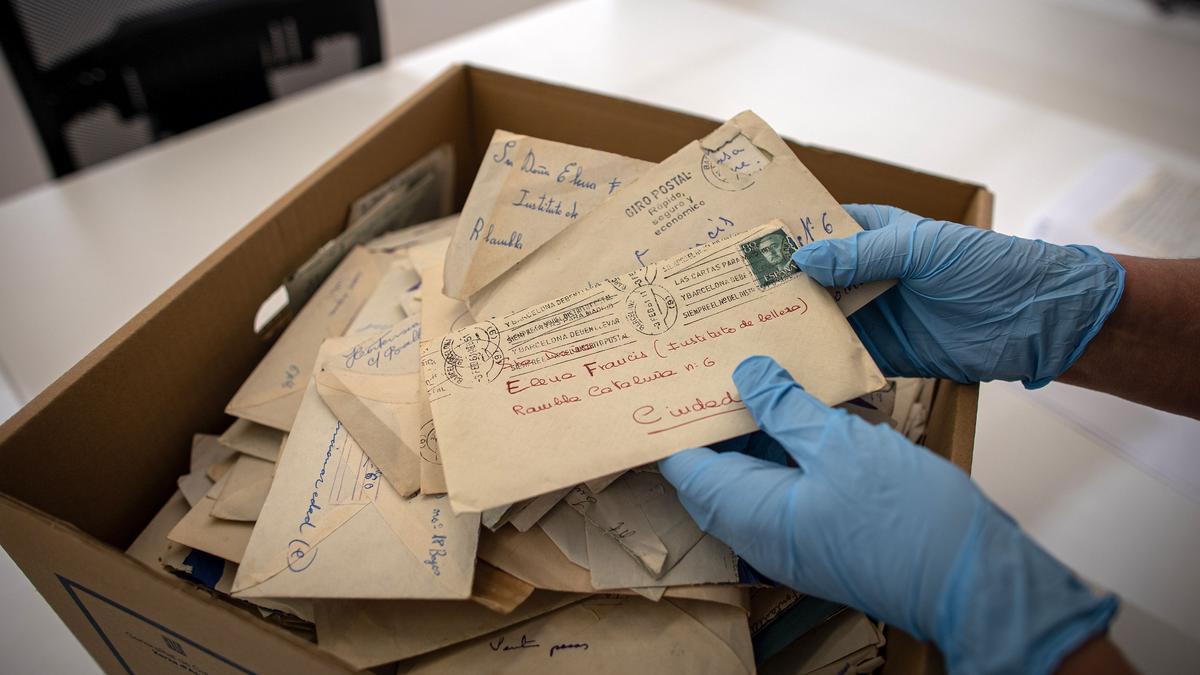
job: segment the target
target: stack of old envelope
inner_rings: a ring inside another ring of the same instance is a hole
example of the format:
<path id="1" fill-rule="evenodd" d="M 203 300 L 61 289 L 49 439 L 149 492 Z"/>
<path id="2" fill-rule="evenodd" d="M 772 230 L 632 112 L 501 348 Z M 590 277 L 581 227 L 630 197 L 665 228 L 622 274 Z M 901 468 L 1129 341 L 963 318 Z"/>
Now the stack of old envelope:
<path id="1" fill-rule="evenodd" d="M 884 283 L 824 290 L 790 264 L 791 252 L 815 240 L 852 235 L 859 227 L 762 119 L 746 111 L 658 164 L 499 130 L 492 137 L 461 214 L 397 229 L 450 211 L 454 156 L 442 147 L 353 204 L 348 228 L 287 281 L 289 324 L 225 409 L 237 420 L 219 437 L 197 435 L 190 474 L 129 552 L 277 616 L 315 626 L 317 643 L 359 669 L 401 661 L 414 673 L 454 668 L 546 673 L 567 666 L 618 669 L 755 671 L 747 589 L 756 578 L 727 545 L 699 529 L 655 464 L 673 452 L 750 433 L 757 428 L 729 378 L 734 367 L 750 354 L 771 354 L 816 398 L 920 438 L 934 385 L 921 381 L 886 381 L 844 318 L 888 288 Z M 878 626 L 847 619 L 826 629 L 807 664 L 850 663 L 866 673 L 882 644 Z"/>

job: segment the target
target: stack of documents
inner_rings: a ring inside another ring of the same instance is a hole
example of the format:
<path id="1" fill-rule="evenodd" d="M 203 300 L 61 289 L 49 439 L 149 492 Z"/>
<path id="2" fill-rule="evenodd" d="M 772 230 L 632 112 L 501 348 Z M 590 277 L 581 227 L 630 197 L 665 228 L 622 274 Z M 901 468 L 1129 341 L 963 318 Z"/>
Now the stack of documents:
<path id="1" fill-rule="evenodd" d="M 825 290 L 794 268 L 789 255 L 814 240 L 851 235 L 860 229 L 763 120 L 746 111 L 657 164 L 502 131 L 494 133 L 461 214 L 409 225 L 450 211 L 454 158 L 442 147 L 353 204 L 347 228 L 288 281 L 290 323 L 225 409 L 237 420 L 219 436 L 196 435 L 189 474 L 179 478 L 179 491 L 130 549 L 130 554 L 211 588 L 220 597 L 251 605 L 296 631 L 313 630 L 318 644 L 359 669 L 403 661 L 412 673 L 462 668 L 546 673 L 564 663 L 584 668 L 755 671 L 748 590 L 758 579 L 726 544 L 700 531 L 655 463 L 680 449 L 710 444 L 757 429 L 731 381 L 733 367 L 750 354 L 772 355 L 815 397 L 920 438 L 933 383 L 885 380 L 844 318 L 885 290 L 887 283 Z M 838 662 L 867 672 L 878 654 L 878 628 L 864 618 L 827 629 L 837 645 L 808 658 L 814 670 Z"/>

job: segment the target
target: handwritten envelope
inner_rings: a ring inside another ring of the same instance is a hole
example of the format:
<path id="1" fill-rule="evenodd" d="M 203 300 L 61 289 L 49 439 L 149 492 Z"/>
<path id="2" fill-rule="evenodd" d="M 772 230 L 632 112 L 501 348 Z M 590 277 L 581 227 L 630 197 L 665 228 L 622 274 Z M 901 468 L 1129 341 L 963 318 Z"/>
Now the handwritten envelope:
<path id="1" fill-rule="evenodd" d="M 360 247 L 351 251 L 305 305 L 240 388 L 225 409 L 225 413 L 284 431 L 290 429 L 298 411 L 320 345 L 327 338 L 343 335 L 392 260 L 390 255 L 374 254 Z"/>
<path id="2" fill-rule="evenodd" d="M 654 164 L 605 152 L 497 130 L 492 137 L 450 243 L 445 265 L 445 293 L 452 298 L 466 299 L 577 220 L 591 211 L 624 185 L 632 182 Z"/>
<path id="3" fill-rule="evenodd" d="M 478 512 L 661 459 L 682 448 L 704 445 L 756 429 L 729 377 L 743 358 L 755 354 L 773 355 L 817 398 L 832 405 L 881 388 L 886 382 L 827 292 L 789 262 L 795 243 L 778 221 L 771 225 L 711 243 L 554 300 L 463 328 L 423 347 L 422 357 L 449 494 L 456 512 Z"/>
<path id="4" fill-rule="evenodd" d="M 403 496 L 413 495 L 420 488 L 420 464 L 417 453 L 421 420 L 418 392 L 423 386 L 420 373 L 419 339 L 421 334 L 419 319 L 410 317 L 382 330 L 374 323 L 375 331 L 361 332 L 327 340 L 321 345 L 315 378 L 317 393 L 391 485 Z"/>
<path id="5" fill-rule="evenodd" d="M 309 383 L 294 427 L 276 467 L 275 478 L 239 567 L 232 591 L 237 597 L 417 599 L 467 599 L 471 594 L 479 527 L 478 515 L 453 515 L 445 497 L 402 498 L 380 475 L 378 470 L 317 394 L 315 381 Z"/>
<path id="6" fill-rule="evenodd" d="M 740 234 L 777 218 L 786 223 L 800 247 L 815 240 L 848 236 L 862 230 L 794 154 L 784 141 L 758 116 L 746 110 L 704 138 L 689 144 L 562 232 L 467 301 L 476 317 L 501 316 L 551 298 L 555 288 L 580 288 L 606 277 L 623 273 L 732 234 Z M 891 282 L 878 282 L 857 288 L 832 291 L 847 316 L 886 289 Z"/>
<path id="7" fill-rule="evenodd" d="M 414 659 L 405 673 L 483 672 L 557 675 L 564 672 L 642 673 L 646 672 L 693 673 L 754 673 L 754 657 L 746 615 L 741 609 L 720 603 L 670 599 L 655 603 L 641 598 L 604 596 L 586 599 L 501 631 Z"/>

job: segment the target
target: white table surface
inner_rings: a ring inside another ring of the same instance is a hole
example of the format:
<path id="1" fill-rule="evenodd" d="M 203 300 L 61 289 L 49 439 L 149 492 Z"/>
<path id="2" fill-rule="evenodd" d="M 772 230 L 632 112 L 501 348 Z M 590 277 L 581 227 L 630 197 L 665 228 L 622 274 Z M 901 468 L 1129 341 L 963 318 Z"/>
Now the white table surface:
<path id="1" fill-rule="evenodd" d="M 466 61 L 724 119 L 752 107 L 784 136 L 985 184 L 997 194 L 995 229 L 1014 233 L 1076 175 L 1111 151 L 1128 151 L 1194 170 L 1197 159 L 837 40 L 727 6 L 678 0 L 670 2 L 571 2 L 528 13 L 154 146 L 0 204 L 0 368 L 17 404 L 27 401 L 309 172 L 451 62 Z M 1121 594 L 1127 605 L 1115 628 L 1116 639 L 1146 671 L 1169 672 L 1200 654 L 1200 508 L 1040 406 L 1016 385 L 995 384 L 982 387 L 973 474 L 986 491 L 1052 553 L 1094 582 Z M 24 580 L 8 564 L 0 566 L 6 607 L 22 604 L 29 612 L 9 611 L 0 631 L 0 671 L 95 668 Z"/>

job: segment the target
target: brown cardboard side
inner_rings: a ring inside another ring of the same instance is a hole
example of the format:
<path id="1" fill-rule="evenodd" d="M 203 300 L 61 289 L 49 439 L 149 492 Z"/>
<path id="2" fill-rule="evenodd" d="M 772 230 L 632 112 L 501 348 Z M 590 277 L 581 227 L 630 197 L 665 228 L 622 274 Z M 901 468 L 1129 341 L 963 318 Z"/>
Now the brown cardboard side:
<path id="1" fill-rule="evenodd" d="M 719 121 L 601 94 L 531 80 L 470 65 L 467 70 L 473 92 L 475 137 L 484 148 L 495 128 L 603 150 L 651 161 L 660 161 L 690 141 L 699 138 L 720 125 Z M 922 215 L 962 222 L 978 192 L 978 186 L 858 156 L 789 141 L 789 145 L 806 167 L 843 203 L 881 203 L 894 205 Z"/>
<path id="2" fill-rule="evenodd" d="M 354 670 L 336 658 L 319 650 L 307 642 L 240 609 L 214 599 L 189 584 L 169 576 L 151 572 L 144 564 L 87 536 L 70 525 L 45 516 L 5 496 L 0 496 L 0 537 L 5 543 L 5 548 L 105 672 L 166 672 L 175 668 L 160 661 L 174 659 L 174 667 L 194 666 L 192 672 L 226 673 L 265 672 L 342 673 Z"/>
<path id="3" fill-rule="evenodd" d="M 121 545 L 131 541 L 151 513 L 170 495 L 176 476 L 184 471 L 191 437 L 196 431 L 219 432 L 227 422 L 222 407 L 269 345 L 251 329 L 257 306 L 308 256 L 343 227 L 349 202 L 436 146 L 443 139 L 453 139 L 458 154 L 470 159 L 461 170 L 472 173 L 475 152 L 469 134 L 466 82 L 461 69 L 451 69 L 330 160 L 214 252 L 0 428 L 0 491 L 71 523 L 106 542 Z"/>

